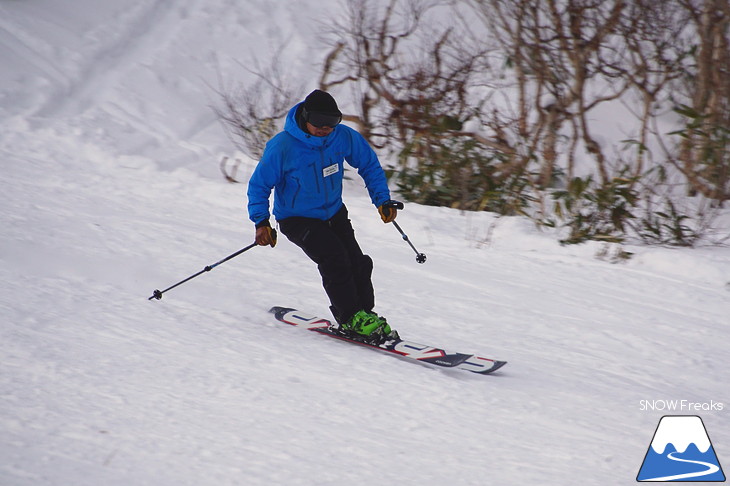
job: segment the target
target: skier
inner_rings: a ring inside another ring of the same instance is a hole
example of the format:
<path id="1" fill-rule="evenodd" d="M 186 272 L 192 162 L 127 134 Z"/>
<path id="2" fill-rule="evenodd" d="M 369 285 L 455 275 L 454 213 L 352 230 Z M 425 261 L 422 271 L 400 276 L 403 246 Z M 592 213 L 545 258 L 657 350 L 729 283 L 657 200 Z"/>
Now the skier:
<path id="1" fill-rule="evenodd" d="M 330 301 L 330 310 L 342 330 L 380 340 L 397 338 L 397 332 L 392 330 L 385 319 L 373 312 L 375 301 L 371 276 L 373 268 L 372 259 L 363 253 L 357 241 L 342 198 L 342 185 L 345 161 L 357 170 L 365 183 L 372 203 L 376 206 L 384 224 L 396 219 L 398 202 L 392 201 L 384 172 L 375 153 L 362 135 L 341 123 L 342 115 L 334 98 L 327 92 L 315 90 L 291 109 L 286 118 L 284 130 L 270 140 L 250 179 L 247 192 L 249 217 L 256 227 L 256 243 L 274 247 L 276 242 L 270 222 L 269 201 L 271 191 L 275 188 L 273 213 L 283 234 L 317 264 L 325 291 Z"/>

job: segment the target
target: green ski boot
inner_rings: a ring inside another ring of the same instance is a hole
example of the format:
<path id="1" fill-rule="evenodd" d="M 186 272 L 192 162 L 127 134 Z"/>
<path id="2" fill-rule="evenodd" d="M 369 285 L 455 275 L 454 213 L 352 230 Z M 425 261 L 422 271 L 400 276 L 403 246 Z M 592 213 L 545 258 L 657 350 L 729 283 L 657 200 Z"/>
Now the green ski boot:
<path id="1" fill-rule="evenodd" d="M 378 316 L 377 314 L 371 312 L 370 314 L 374 315 L 378 318 L 384 323 L 382 327 L 376 331 L 381 337 L 380 342 L 399 339 L 399 335 L 397 331 L 391 328 L 387 322 L 386 318 L 382 316 Z"/>
<path id="2" fill-rule="evenodd" d="M 397 333 L 391 329 L 386 320 L 376 314 L 361 310 L 353 315 L 348 321 L 342 324 L 342 328 L 346 331 L 370 338 L 371 337 L 378 341 L 382 341 L 389 338 L 394 332 L 397 338 Z"/>

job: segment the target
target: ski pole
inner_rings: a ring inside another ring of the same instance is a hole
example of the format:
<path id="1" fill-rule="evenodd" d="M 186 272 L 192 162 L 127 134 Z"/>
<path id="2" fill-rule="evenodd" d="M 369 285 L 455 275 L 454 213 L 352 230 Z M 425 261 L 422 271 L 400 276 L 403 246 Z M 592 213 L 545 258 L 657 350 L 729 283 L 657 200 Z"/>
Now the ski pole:
<path id="1" fill-rule="evenodd" d="M 191 280 L 206 272 L 208 272 L 219 265 L 235 257 L 258 245 L 255 242 L 250 245 L 241 249 L 236 252 L 213 264 L 207 266 L 199 272 L 161 291 L 156 289 L 148 299 L 149 300 L 155 299 L 158 300 L 162 299 L 162 294 Z"/>
<path id="2" fill-rule="evenodd" d="M 400 233 L 403 240 L 407 242 L 416 254 L 416 261 L 421 264 L 426 262 L 426 255 L 418 251 L 399 225 L 394 219 L 392 222 L 395 227 Z M 385 207 L 397 209 L 401 210 L 404 208 L 404 204 L 402 202 L 390 200 L 384 204 Z"/>
<path id="3" fill-rule="evenodd" d="M 416 254 L 416 261 L 421 264 L 425 263 L 426 259 L 426 255 L 418 251 L 408 237 L 403 231 L 396 221 L 392 221 L 392 222 L 396 228 L 400 233 L 402 237 L 410 246 Z"/>

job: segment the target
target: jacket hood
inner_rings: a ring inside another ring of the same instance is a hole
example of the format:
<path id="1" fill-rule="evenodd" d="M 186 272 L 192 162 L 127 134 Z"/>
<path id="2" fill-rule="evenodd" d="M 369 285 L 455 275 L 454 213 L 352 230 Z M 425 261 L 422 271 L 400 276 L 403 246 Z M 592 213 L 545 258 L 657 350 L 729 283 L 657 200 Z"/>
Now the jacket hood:
<path id="1" fill-rule="evenodd" d="M 296 119 L 296 115 L 300 106 L 305 102 L 300 102 L 290 109 L 286 117 L 284 130 L 288 133 L 304 143 L 313 147 L 321 147 L 327 144 L 330 139 L 334 137 L 340 127 L 336 126 L 330 134 L 324 137 L 317 137 L 308 133 L 299 126 Z"/>

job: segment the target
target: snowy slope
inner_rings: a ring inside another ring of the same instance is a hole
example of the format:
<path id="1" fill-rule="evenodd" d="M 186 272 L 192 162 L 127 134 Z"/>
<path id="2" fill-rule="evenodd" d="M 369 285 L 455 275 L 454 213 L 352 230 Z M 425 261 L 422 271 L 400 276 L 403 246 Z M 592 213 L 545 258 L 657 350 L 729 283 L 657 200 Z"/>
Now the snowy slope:
<path id="1" fill-rule="evenodd" d="M 307 79 L 313 72 L 310 37 L 324 14 L 337 8 L 335 1 L 319 2 L 302 13 L 299 2 L 207 0 L 117 0 L 104 2 L 38 0 L 0 3 L 0 276 L 0 485 L 330 485 L 353 484 L 632 485 L 659 419 L 667 410 L 641 410 L 640 401 L 672 399 L 726 404 L 724 410 L 679 410 L 675 413 L 701 415 L 722 464 L 730 457 L 728 344 L 730 340 L 730 252 L 726 247 L 688 250 L 630 247 L 635 256 L 626 264 L 612 264 L 596 257 L 602 245 L 563 247 L 524 220 L 407 204 L 398 221 L 429 261 L 421 266 L 394 228 L 382 224 L 358 180 L 348 185 L 346 199 L 361 245 L 374 258 L 378 309 L 407 338 L 510 361 L 499 373 L 488 377 L 425 368 L 276 323 L 266 311 L 272 305 L 292 306 L 327 316 L 327 303 L 314 266 L 283 237 L 276 249 L 256 248 L 150 303 L 146 297 L 252 242 L 253 230 L 245 215 L 245 186 L 227 184 L 218 173 L 217 160 L 233 151 L 209 109 L 218 73 L 246 77 L 238 64 L 289 40 L 292 74 Z M 304 80 L 303 93 L 315 86 Z"/>

